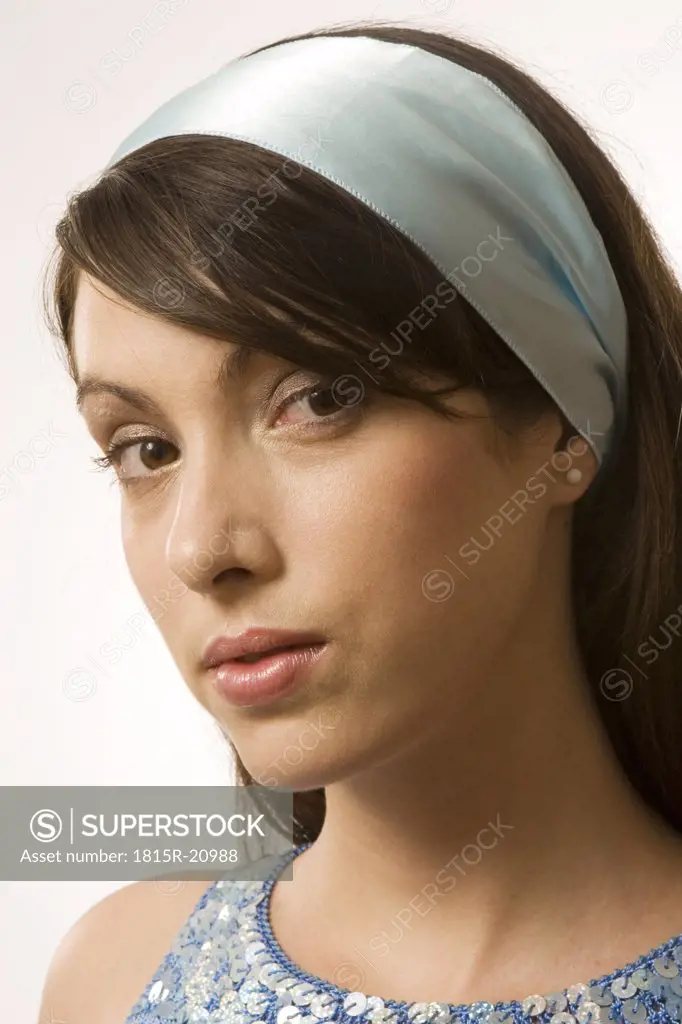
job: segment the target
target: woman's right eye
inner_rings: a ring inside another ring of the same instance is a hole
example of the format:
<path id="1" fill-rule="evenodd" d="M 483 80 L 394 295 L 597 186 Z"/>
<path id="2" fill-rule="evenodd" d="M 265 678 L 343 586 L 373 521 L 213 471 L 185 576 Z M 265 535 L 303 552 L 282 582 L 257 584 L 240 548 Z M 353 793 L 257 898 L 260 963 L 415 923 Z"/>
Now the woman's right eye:
<path id="1" fill-rule="evenodd" d="M 124 482 L 129 480 L 152 475 L 155 471 L 173 463 L 177 457 L 177 448 L 165 439 L 157 437 L 143 437 L 115 443 L 109 446 L 105 454 L 94 458 L 93 462 L 101 469 L 114 468 L 119 478 Z"/>

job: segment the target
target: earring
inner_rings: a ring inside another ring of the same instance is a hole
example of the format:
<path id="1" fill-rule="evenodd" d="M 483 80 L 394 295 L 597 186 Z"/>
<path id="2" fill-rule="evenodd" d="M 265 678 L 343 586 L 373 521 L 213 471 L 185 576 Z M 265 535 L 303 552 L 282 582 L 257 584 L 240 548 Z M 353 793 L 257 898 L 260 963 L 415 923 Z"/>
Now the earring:
<path id="1" fill-rule="evenodd" d="M 582 471 L 575 467 L 568 469 L 566 476 L 566 481 L 570 484 L 575 484 L 579 483 L 582 478 Z"/>

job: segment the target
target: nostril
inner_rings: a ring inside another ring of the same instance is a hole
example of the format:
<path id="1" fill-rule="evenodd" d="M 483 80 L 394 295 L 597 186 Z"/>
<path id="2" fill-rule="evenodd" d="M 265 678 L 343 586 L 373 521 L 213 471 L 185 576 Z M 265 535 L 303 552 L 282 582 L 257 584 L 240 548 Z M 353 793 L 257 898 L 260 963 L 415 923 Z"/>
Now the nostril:
<path id="1" fill-rule="evenodd" d="M 231 581 L 245 577 L 250 577 L 252 574 L 251 570 L 240 566 L 236 566 L 223 569 L 214 579 L 214 583 L 219 583 Z"/>

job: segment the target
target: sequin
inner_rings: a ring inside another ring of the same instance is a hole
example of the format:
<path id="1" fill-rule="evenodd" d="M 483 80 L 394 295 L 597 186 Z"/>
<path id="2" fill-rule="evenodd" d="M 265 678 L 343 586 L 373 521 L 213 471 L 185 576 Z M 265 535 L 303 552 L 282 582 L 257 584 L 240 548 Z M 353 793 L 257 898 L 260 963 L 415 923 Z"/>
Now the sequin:
<path id="1" fill-rule="evenodd" d="M 346 1013 L 351 1016 L 358 1016 L 364 1012 L 367 1006 L 368 999 L 362 992 L 350 992 L 344 1000 L 343 1008 Z"/>
<path id="2" fill-rule="evenodd" d="M 308 1006 L 315 994 L 315 989 L 313 985 L 307 982 L 303 982 L 295 985 L 291 990 L 292 997 L 295 1003 L 300 1006 Z"/>
<path id="3" fill-rule="evenodd" d="M 231 980 L 237 982 L 242 980 L 247 974 L 249 970 L 249 966 L 245 960 L 235 957 L 230 962 L 230 967 L 229 971 Z"/>
<path id="4" fill-rule="evenodd" d="M 632 983 L 636 986 L 638 990 L 646 990 L 649 986 L 649 973 L 646 968 L 638 968 L 632 973 L 631 978 Z"/>
<path id="5" fill-rule="evenodd" d="M 243 987 L 239 994 L 241 1000 L 245 1005 L 249 1013 L 253 1015 L 259 1015 L 267 1011 L 268 1001 L 266 994 L 261 991 L 250 991 L 245 993 Z"/>
<path id="6" fill-rule="evenodd" d="M 271 986 L 277 995 L 289 994 L 289 1001 L 291 1001 L 290 990 L 298 984 L 298 979 L 295 978 L 289 975 L 281 975 L 275 978 L 273 985 Z"/>
<path id="7" fill-rule="evenodd" d="M 429 1005 L 424 1002 L 415 1002 L 410 1008 L 408 1015 L 409 1019 L 415 1023 L 413 1024 L 426 1024 L 430 1019 Z"/>
<path id="8" fill-rule="evenodd" d="M 505 1024 L 512 1019 L 512 1015 L 509 1010 L 493 1010 L 488 1019 L 488 1024 Z"/>
<path id="9" fill-rule="evenodd" d="M 223 1024 L 250 1024 L 249 1016 L 241 1009 L 234 1004 L 232 1004 L 222 1018 Z"/>
<path id="10" fill-rule="evenodd" d="M 601 1009 L 599 1005 L 586 997 L 581 1003 L 576 1012 L 576 1018 L 579 1024 L 598 1024 L 601 1020 Z"/>
<path id="11" fill-rule="evenodd" d="M 522 1004 L 523 1013 L 529 1016 L 534 1017 L 538 1016 L 544 1012 L 546 1008 L 546 1000 L 540 995 L 531 995 L 524 1000 Z"/>
<path id="12" fill-rule="evenodd" d="M 265 985 L 272 988 L 277 983 L 277 979 L 283 975 L 284 971 L 277 963 L 269 962 L 262 966 L 259 972 L 259 980 Z"/>
<path id="13" fill-rule="evenodd" d="M 598 984 L 596 985 L 589 986 L 588 991 L 589 999 L 601 1007 L 607 1007 L 611 1005 L 613 1001 L 613 995 L 609 987 Z"/>
<path id="14" fill-rule="evenodd" d="M 368 1007 L 365 1015 L 367 1018 L 378 1022 L 390 1018 L 392 1014 L 391 1009 L 385 1005 L 384 1001 L 379 997 L 368 997 Z"/>
<path id="15" fill-rule="evenodd" d="M 654 970 L 663 977 L 672 978 L 679 974 L 678 968 L 676 964 L 671 958 L 659 957 L 653 961 Z"/>
<path id="16" fill-rule="evenodd" d="M 161 993 L 163 989 L 163 982 L 159 980 L 153 984 L 150 990 L 148 995 L 148 999 L 149 1003 L 153 1003 L 157 1002 L 160 997 Z"/>
<path id="17" fill-rule="evenodd" d="M 332 996 L 328 993 L 316 994 L 310 1004 L 310 1012 L 317 1018 L 322 1020 L 330 1017 L 334 1014 L 335 1002 Z"/>
<path id="18" fill-rule="evenodd" d="M 642 1003 L 635 1000 L 626 1000 L 622 1006 L 622 1012 L 626 1019 L 631 1024 L 646 1024 L 647 1020 L 647 1015 L 646 1008 Z"/>
<path id="19" fill-rule="evenodd" d="M 257 962 L 259 958 L 263 953 L 267 953 L 267 949 L 262 941 L 252 941 L 245 947 L 244 954 L 245 960 L 250 964 Z"/>
<path id="20" fill-rule="evenodd" d="M 579 983 L 570 986 L 566 991 L 567 997 L 571 1004 L 575 1004 L 586 997 L 588 990 L 587 984 Z"/>
<path id="21" fill-rule="evenodd" d="M 289 1005 L 279 1009 L 277 1016 L 277 1024 L 299 1024 L 301 1017 L 300 1011 L 294 1005 Z"/>
<path id="22" fill-rule="evenodd" d="M 633 997 L 637 991 L 637 987 L 630 979 L 622 978 L 616 978 L 611 985 L 611 990 L 615 996 L 621 999 L 628 999 Z"/>
<path id="23" fill-rule="evenodd" d="M 168 1002 L 164 1000 L 156 1004 L 155 1011 L 162 1020 L 168 1018 L 173 1009 L 173 1004 Z"/>
<path id="24" fill-rule="evenodd" d="M 649 984 L 649 990 L 654 997 L 660 1000 L 666 1000 L 673 994 L 670 985 L 670 980 L 656 974 L 651 977 Z"/>
<path id="25" fill-rule="evenodd" d="M 367 1019 L 375 1024 L 395 1024 L 397 1017 L 395 1012 L 388 1007 L 384 1006 L 383 1008 L 370 1011 L 366 1014 Z"/>
<path id="26" fill-rule="evenodd" d="M 394 1014 L 385 1004 L 384 1000 L 379 997 L 373 996 L 367 998 L 367 1003 L 366 1018 L 374 1024 L 388 1024 L 393 1020 Z"/>
<path id="27" fill-rule="evenodd" d="M 296 968 L 278 945 L 269 924 L 269 898 L 277 870 L 267 882 L 219 880 L 205 892 L 124 1024 L 349 1024 L 356 1017 L 359 1024 L 659 1024 L 682 1023 L 682 935 L 641 957 L 638 961 L 591 984 L 577 983 L 560 992 L 530 995 L 524 1000 L 495 1003 L 482 1000 L 466 1005 L 422 1001 L 402 1002 L 336 987 L 332 982 L 315 978 Z"/>
<path id="28" fill-rule="evenodd" d="M 676 1021 L 682 1021 L 682 999 L 672 996 L 666 1003 L 666 1009 Z"/>

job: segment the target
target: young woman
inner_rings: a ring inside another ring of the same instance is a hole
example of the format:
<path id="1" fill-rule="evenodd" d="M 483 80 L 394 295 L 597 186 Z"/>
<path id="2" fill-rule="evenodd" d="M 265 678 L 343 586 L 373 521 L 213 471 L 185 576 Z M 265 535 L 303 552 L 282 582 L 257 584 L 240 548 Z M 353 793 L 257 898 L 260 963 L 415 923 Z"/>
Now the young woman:
<path id="1" fill-rule="evenodd" d="M 231 63 L 161 108 L 122 144 L 98 182 L 72 199 L 58 229 L 58 261 L 50 292 L 52 323 L 65 345 L 86 424 L 121 483 L 124 550 L 134 581 L 157 623 L 187 685 L 229 735 L 242 784 L 282 785 L 296 791 L 293 881 L 280 879 L 286 856 L 265 882 L 187 883 L 172 900 L 147 881 L 126 886 L 88 911 L 58 948 L 44 987 L 42 1018 L 77 1024 L 342 1021 L 590 1024 L 607 1019 L 656 1024 L 682 1019 L 682 616 L 681 501 L 682 299 L 645 217 L 614 166 L 574 118 L 523 71 L 468 41 L 391 25 L 359 25 L 288 38 Z"/>

